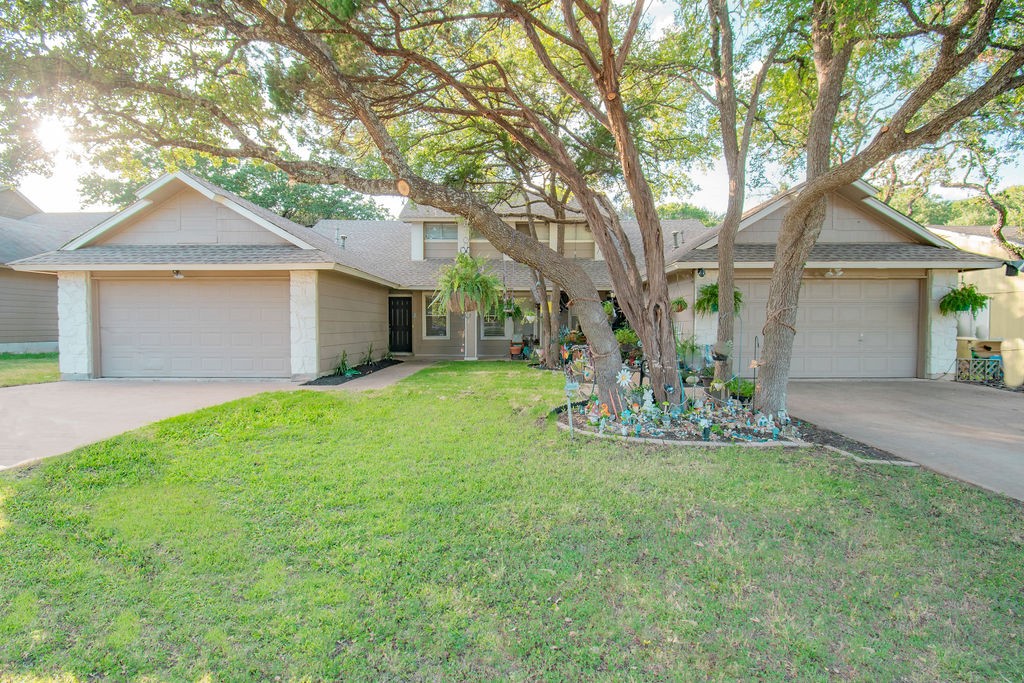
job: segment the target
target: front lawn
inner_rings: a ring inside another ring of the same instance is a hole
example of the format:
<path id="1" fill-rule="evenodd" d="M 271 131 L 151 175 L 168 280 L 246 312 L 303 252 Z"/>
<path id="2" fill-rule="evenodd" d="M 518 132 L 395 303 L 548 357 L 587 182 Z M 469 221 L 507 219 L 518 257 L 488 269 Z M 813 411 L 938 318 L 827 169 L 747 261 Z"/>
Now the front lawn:
<path id="1" fill-rule="evenodd" d="M 27 469 L 0 473 L 0 672 L 0 678 L 211 680 L 702 679 L 1019 680 L 1024 673 L 1024 513 L 1020 505 L 921 470 L 859 465 L 846 458 L 812 451 L 658 448 L 570 438 L 539 419 L 561 398 L 562 377 L 506 363 L 455 363 L 428 369 L 387 390 L 365 394 L 302 391 L 258 396 L 163 422 Z"/>
<path id="2" fill-rule="evenodd" d="M 60 377 L 58 366 L 58 353 L 16 354 L 0 353 L 0 387 L 4 387 L 58 381 Z"/>

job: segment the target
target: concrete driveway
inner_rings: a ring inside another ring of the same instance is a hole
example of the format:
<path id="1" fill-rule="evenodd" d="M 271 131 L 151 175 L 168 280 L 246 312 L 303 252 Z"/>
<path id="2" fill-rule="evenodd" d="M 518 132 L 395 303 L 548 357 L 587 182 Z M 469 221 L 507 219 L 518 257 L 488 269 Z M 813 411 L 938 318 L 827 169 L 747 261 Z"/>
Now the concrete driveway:
<path id="1" fill-rule="evenodd" d="M 0 469 L 40 458 L 59 454 L 172 416 L 267 391 L 292 390 L 297 384 L 288 381 L 114 380 L 95 380 L 79 382 L 61 382 L 0 388 Z"/>
<path id="2" fill-rule="evenodd" d="M 1024 501 L 1024 394 L 946 381 L 910 380 L 851 381 L 794 381 L 790 383 L 788 404 L 791 414 L 873 446 L 883 449 L 933 470 Z"/>

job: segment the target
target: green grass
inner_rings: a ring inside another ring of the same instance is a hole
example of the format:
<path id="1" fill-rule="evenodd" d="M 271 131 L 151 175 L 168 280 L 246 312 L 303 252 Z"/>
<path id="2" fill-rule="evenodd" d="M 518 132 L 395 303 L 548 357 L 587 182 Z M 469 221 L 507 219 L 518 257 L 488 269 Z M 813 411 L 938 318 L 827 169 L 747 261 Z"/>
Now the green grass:
<path id="1" fill-rule="evenodd" d="M 60 377 L 58 366 L 58 353 L 16 354 L 0 353 L 0 387 L 4 387 L 58 381 Z"/>
<path id="2" fill-rule="evenodd" d="M 440 365 L 382 392 L 368 394 L 301 392 L 268 394 L 183 416 L 23 469 L 0 473 L 0 672 L 18 678 L 213 680 L 695 679 L 1020 680 L 1024 673 L 1024 514 L 1019 505 L 925 471 L 866 466 L 816 451 L 648 448 L 570 438 L 539 418 L 560 399 L 561 378 L 506 363 Z"/>

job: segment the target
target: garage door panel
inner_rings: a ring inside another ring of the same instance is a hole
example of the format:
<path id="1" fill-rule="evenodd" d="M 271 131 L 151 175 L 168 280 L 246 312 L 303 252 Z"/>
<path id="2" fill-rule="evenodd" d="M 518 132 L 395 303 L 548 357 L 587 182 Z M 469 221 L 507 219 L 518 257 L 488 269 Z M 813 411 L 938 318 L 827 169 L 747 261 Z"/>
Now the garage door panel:
<path id="1" fill-rule="evenodd" d="M 288 295 L 288 281 L 283 279 L 249 279 L 230 282 L 213 279 L 188 278 L 174 281 L 102 281 L 98 287 L 101 367 L 102 375 L 112 377 L 286 377 L 290 375 Z"/>
<path id="2" fill-rule="evenodd" d="M 802 283 L 790 375 L 794 378 L 833 377 L 914 377 L 917 366 L 919 284 L 917 280 L 862 280 L 842 278 L 834 280 L 809 280 Z M 768 287 L 767 280 L 739 280 L 737 285 L 743 293 L 745 302 L 738 331 L 744 336 L 740 344 L 738 362 L 747 374 L 750 359 L 754 357 L 753 337 L 762 336 Z"/>

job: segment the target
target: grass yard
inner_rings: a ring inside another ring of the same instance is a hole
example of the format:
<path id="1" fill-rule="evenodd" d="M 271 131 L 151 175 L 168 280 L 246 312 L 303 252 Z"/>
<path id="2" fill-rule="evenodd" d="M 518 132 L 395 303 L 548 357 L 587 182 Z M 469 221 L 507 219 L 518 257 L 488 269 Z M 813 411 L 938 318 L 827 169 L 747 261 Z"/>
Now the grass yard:
<path id="1" fill-rule="evenodd" d="M 16 354 L 0 353 L 0 387 L 23 385 L 58 381 L 60 377 L 58 366 L 58 353 Z"/>
<path id="2" fill-rule="evenodd" d="M 383 392 L 363 394 L 306 392 L 267 394 L 179 417 L 34 466 L 0 475 L 0 679 L 292 680 L 471 679 L 689 679 L 1020 680 L 1024 674 L 1024 509 L 1006 500 L 921 470 L 866 466 L 816 451 L 648 448 L 570 438 L 539 419 L 561 398 L 562 378 L 505 362 L 435 366 Z"/>

